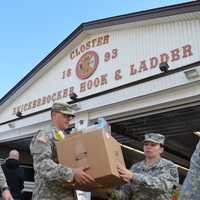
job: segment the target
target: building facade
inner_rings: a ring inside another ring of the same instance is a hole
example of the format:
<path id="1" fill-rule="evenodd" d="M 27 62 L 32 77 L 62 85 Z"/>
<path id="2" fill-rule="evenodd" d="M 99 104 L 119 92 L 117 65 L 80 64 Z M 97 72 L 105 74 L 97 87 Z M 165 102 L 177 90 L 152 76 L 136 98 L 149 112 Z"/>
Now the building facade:
<path id="1" fill-rule="evenodd" d="M 182 181 L 189 165 L 189 160 L 198 139 L 192 132 L 200 130 L 200 40 L 199 36 L 200 28 L 200 1 L 192 2 L 145 11 L 84 23 L 76 29 L 0 100 L 0 139 L 1 157 L 5 158 L 10 148 L 17 148 L 21 152 L 24 166 L 31 169 L 32 163 L 28 148 L 32 136 L 36 134 L 39 129 L 47 128 L 50 124 L 50 108 L 54 101 L 68 102 L 74 106 L 76 117 L 70 126 L 81 128 L 95 123 L 98 117 L 105 117 L 111 125 L 113 136 L 125 146 L 123 150 L 127 166 L 141 158 L 141 154 L 143 135 L 147 132 L 155 131 L 165 135 L 167 139 L 164 156 L 174 161 L 179 167 Z M 28 172 L 26 186 L 27 191 L 31 191 L 32 172 Z M 73 100 L 70 96 L 74 93 L 78 96 Z"/>

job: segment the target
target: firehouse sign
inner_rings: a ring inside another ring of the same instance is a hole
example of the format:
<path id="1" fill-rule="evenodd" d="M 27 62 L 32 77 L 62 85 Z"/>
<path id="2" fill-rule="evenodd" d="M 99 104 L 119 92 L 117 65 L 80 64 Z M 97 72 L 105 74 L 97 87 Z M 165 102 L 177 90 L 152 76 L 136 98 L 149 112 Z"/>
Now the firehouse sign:
<path id="1" fill-rule="evenodd" d="M 99 58 L 96 52 L 94 51 L 89 51 L 87 52 L 81 56 L 81 57 L 78 62 L 76 66 L 76 75 L 81 79 L 86 79 L 90 77 L 95 71 L 96 70 L 99 63 Z"/>
<path id="2" fill-rule="evenodd" d="M 122 42 L 116 43 L 112 42 L 112 36 L 107 34 L 96 37 L 92 38 L 81 43 L 78 47 L 71 51 L 65 59 L 68 63 L 65 67 L 63 64 L 63 71 L 55 71 L 55 79 L 63 83 L 59 85 L 67 85 L 67 87 L 60 87 L 53 91 L 48 88 L 44 92 L 42 90 L 43 96 L 34 96 L 29 100 L 13 107 L 13 115 L 19 111 L 24 112 L 50 104 L 55 101 L 69 98 L 70 93 L 75 92 L 81 97 L 107 90 L 115 87 L 160 73 L 159 68 L 159 64 L 162 62 L 167 62 L 171 65 L 181 67 L 180 63 L 186 60 L 192 59 L 194 54 L 193 45 L 188 42 L 174 48 L 169 47 L 167 51 L 160 48 L 158 55 L 151 55 L 150 49 L 149 57 L 145 56 L 141 53 L 137 60 L 131 59 L 132 54 L 129 53 L 135 49 L 130 49 L 130 51 L 125 52 L 125 48 L 129 44 L 122 44 Z"/>

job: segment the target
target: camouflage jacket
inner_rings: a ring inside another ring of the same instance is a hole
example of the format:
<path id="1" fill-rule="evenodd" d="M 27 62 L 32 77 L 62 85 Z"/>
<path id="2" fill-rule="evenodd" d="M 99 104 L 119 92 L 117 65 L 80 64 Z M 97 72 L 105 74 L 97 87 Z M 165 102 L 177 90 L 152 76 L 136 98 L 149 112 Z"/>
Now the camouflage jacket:
<path id="1" fill-rule="evenodd" d="M 196 149 L 193 154 L 191 158 L 190 165 L 190 167 L 187 175 L 182 187 L 180 195 L 180 200 L 200 200 L 200 140 L 199 143 L 197 145 Z"/>
<path id="2" fill-rule="evenodd" d="M 73 197 L 73 192 L 63 187 L 63 183 L 69 182 L 73 180 L 73 173 L 72 169 L 65 167 L 57 162 L 57 155 L 54 136 L 54 129 L 52 128 L 51 130 L 46 132 L 44 131 L 39 131 L 39 134 L 32 139 L 30 146 L 30 150 L 33 157 L 33 163 L 35 174 L 35 187 L 33 193 L 32 200 L 69 200 L 75 199 Z"/>
<path id="3" fill-rule="evenodd" d="M 174 186 L 178 184 L 179 180 L 177 167 L 176 167 L 174 163 L 170 161 L 163 158 L 162 158 L 156 162 L 153 166 L 149 167 L 144 160 L 135 164 L 130 169 L 134 174 L 133 176 L 134 178 L 126 184 L 122 186 L 120 190 L 116 190 L 112 192 L 111 199 L 114 200 L 170 200 L 172 196 L 173 188 Z"/>
<path id="4" fill-rule="evenodd" d="M 3 187 L 7 187 L 7 184 L 5 176 L 1 167 L 0 165 L 0 191 Z"/>

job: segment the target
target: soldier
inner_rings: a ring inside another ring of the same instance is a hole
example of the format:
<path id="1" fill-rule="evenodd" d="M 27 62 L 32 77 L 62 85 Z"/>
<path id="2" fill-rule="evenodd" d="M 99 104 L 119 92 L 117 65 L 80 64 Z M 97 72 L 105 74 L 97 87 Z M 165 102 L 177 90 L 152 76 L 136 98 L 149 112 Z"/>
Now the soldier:
<path id="1" fill-rule="evenodd" d="M 200 141 L 199 141 L 196 147 L 196 149 L 193 154 L 190 161 L 190 167 L 186 178 L 181 189 L 180 198 L 180 200 L 200 200 Z"/>
<path id="2" fill-rule="evenodd" d="M 6 181 L 6 179 L 3 172 L 2 168 L 0 166 L 0 187 L 3 200 L 13 200 L 12 196 L 8 188 Z"/>
<path id="3" fill-rule="evenodd" d="M 111 195 L 111 199 L 122 200 L 130 200 L 128 199 L 137 200 L 169 200 L 171 199 L 174 186 L 178 184 L 179 180 L 177 168 L 174 163 L 161 157 L 161 153 L 163 152 L 164 141 L 165 137 L 162 135 L 155 133 L 145 134 L 145 138 L 143 146 L 145 158 L 146 159 L 133 165 L 130 170 L 127 169 L 122 166 L 117 167 L 121 178 L 127 182 L 126 184 L 122 186 L 120 190 L 114 190 Z"/>
<path id="4" fill-rule="evenodd" d="M 33 138 L 30 147 L 31 153 L 33 157 L 33 162 L 35 173 L 35 186 L 33 194 L 32 200 L 70 200 L 74 199 L 74 192 L 71 190 L 67 190 L 63 185 L 69 182 L 75 182 L 81 185 L 84 184 L 91 183 L 95 180 L 86 173 L 88 166 L 82 166 L 84 167 L 74 169 L 68 168 L 60 164 L 58 164 L 57 155 L 55 144 L 57 142 L 64 137 L 64 132 L 73 116 L 72 111 L 69 105 L 65 103 L 60 103 L 56 102 L 58 103 L 54 103 L 51 109 L 52 126 L 50 131 L 39 131 L 39 134 Z"/>

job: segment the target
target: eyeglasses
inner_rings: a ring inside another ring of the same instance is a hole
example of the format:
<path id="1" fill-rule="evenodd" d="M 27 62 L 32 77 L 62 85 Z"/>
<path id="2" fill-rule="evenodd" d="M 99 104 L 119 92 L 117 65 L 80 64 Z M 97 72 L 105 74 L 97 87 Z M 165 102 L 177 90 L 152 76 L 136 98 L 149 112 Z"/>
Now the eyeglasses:
<path id="1" fill-rule="evenodd" d="M 68 120 L 72 120 L 74 117 L 71 115 L 61 113 L 64 117 L 70 119 Z"/>

